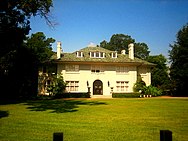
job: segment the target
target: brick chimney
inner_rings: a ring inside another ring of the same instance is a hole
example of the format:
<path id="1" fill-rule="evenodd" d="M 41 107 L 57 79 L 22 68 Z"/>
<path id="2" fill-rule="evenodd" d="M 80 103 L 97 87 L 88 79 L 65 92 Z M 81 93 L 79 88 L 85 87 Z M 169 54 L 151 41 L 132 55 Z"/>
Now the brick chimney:
<path id="1" fill-rule="evenodd" d="M 57 59 L 60 59 L 61 57 L 62 51 L 61 42 L 59 40 L 57 43 Z"/>
<path id="2" fill-rule="evenodd" d="M 129 57 L 130 59 L 134 60 L 134 45 L 135 44 L 131 43 L 128 45 Z"/>

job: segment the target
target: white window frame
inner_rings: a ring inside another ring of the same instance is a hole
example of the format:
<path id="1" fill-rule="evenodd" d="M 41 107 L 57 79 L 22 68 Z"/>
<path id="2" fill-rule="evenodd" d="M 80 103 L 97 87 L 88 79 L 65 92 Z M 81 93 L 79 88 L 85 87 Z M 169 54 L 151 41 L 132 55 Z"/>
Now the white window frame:
<path id="1" fill-rule="evenodd" d="M 128 92 L 129 88 L 129 82 L 127 81 L 116 81 L 116 91 L 119 92 Z"/>
<path id="2" fill-rule="evenodd" d="M 83 57 L 83 52 L 77 51 L 76 53 L 77 57 Z"/>
<path id="3" fill-rule="evenodd" d="M 66 91 L 69 92 L 78 92 L 79 90 L 79 81 L 66 81 L 67 85 L 66 86 Z"/>
<path id="4" fill-rule="evenodd" d="M 103 52 L 99 52 L 99 54 L 100 58 L 104 58 L 105 57 L 105 53 Z"/>
<path id="5" fill-rule="evenodd" d="M 112 52 L 111 54 L 112 58 L 117 58 L 117 52 Z"/>
<path id="6" fill-rule="evenodd" d="M 96 51 L 98 52 L 90 52 L 90 58 L 105 58 L 105 53 L 104 52 L 100 52 Z"/>
<path id="7" fill-rule="evenodd" d="M 95 52 L 95 58 L 100 58 L 100 52 Z"/>
<path id="8" fill-rule="evenodd" d="M 95 52 L 90 52 L 90 58 L 95 58 Z"/>

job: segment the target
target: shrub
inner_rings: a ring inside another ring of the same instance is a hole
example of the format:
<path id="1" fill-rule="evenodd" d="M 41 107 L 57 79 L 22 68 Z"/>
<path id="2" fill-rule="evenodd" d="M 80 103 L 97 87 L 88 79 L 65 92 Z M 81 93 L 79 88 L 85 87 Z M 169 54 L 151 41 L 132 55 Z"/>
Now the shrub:
<path id="1" fill-rule="evenodd" d="M 136 83 L 135 83 L 133 87 L 133 91 L 136 92 L 143 91 L 143 89 L 146 85 L 146 84 L 141 78 L 139 79 L 138 79 Z"/>
<path id="2" fill-rule="evenodd" d="M 51 81 L 50 85 L 48 85 L 48 92 L 53 95 L 58 95 L 63 94 L 64 90 L 65 92 L 66 87 L 66 83 L 64 81 L 62 76 L 56 76 L 54 75 L 51 79 L 52 83 Z"/>
<path id="3" fill-rule="evenodd" d="M 114 98 L 136 98 L 140 97 L 140 93 L 113 93 L 112 96 Z"/>
<path id="4" fill-rule="evenodd" d="M 162 95 L 162 91 L 158 88 L 151 85 L 149 86 L 144 86 L 142 92 L 143 94 L 148 95 L 157 96 L 161 96 Z"/>

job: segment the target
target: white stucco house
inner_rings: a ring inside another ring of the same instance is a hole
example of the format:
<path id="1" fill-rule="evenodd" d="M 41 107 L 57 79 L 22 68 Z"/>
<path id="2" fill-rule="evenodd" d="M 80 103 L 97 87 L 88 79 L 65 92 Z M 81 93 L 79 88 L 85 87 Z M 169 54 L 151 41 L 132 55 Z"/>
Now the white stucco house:
<path id="1" fill-rule="evenodd" d="M 153 64 L 143 60 L 134 57 L 134 44 L 129 44 L 128 49 L 128 54 L 126 54 L 125 50 L 122 50 L 120 55 L 115 51 L 111 51 L 91 44 L 86 47 L 71 53 L 67 53 L 63 52 L 61 42 L 57 42 L 57 51 L 56 58 L 53 60 L 56 65 L 56 73 L 62 75 L 64 79 L 67 83 L 66 91 L 71 93 L 80 92 L 86 92 L 90 91 L 91 97 L 100 96 L 100 95 L 105 96 L 111 96 L 112 92 L 117 93 L 128 93 L 133 92 L 133 87 L 137 80 L 138 76 L 141 76 L 142 80 L 147 84 L 145 85 L 151 85 L 151 69 L 153 66 Z"/>

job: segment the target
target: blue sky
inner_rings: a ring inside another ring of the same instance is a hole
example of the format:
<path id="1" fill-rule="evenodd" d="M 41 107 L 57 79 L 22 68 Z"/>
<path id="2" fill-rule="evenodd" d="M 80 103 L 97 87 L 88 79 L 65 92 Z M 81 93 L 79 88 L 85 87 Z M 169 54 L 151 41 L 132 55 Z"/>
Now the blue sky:
<path id="1" fill-rule="evenodd" d="M 162 54 L 168 57 L 169 44 L 172 44 L 176 39 L 176 35 L 180 28 L 188 22 L 188 0 L 54 0 L 54 6 L 51 11 L 52 20 L 57 23 L 54 29 L 50 28 L 45 22 L 45 20 L 39 17 L 35 17 L 31 19 L 31 27 L 32 29 L 30 33 L 44 32 L 47 37 L 51 37 L 55 39 L 62 42 L 64 52 L 72 52 L 78 50 L 87 46 L 91 42 L 99 45 L 101 41 L 105 40 L 109 41 L 112 35 L 121 33 L 124 34 L 129 35 L 137 41 L 135 42 L 142 42 L 146 43 L 149 47 L 150 55 L 155 55 Z M 53 46 L 53 50 L 56 51 L 56 42 Z"/>

